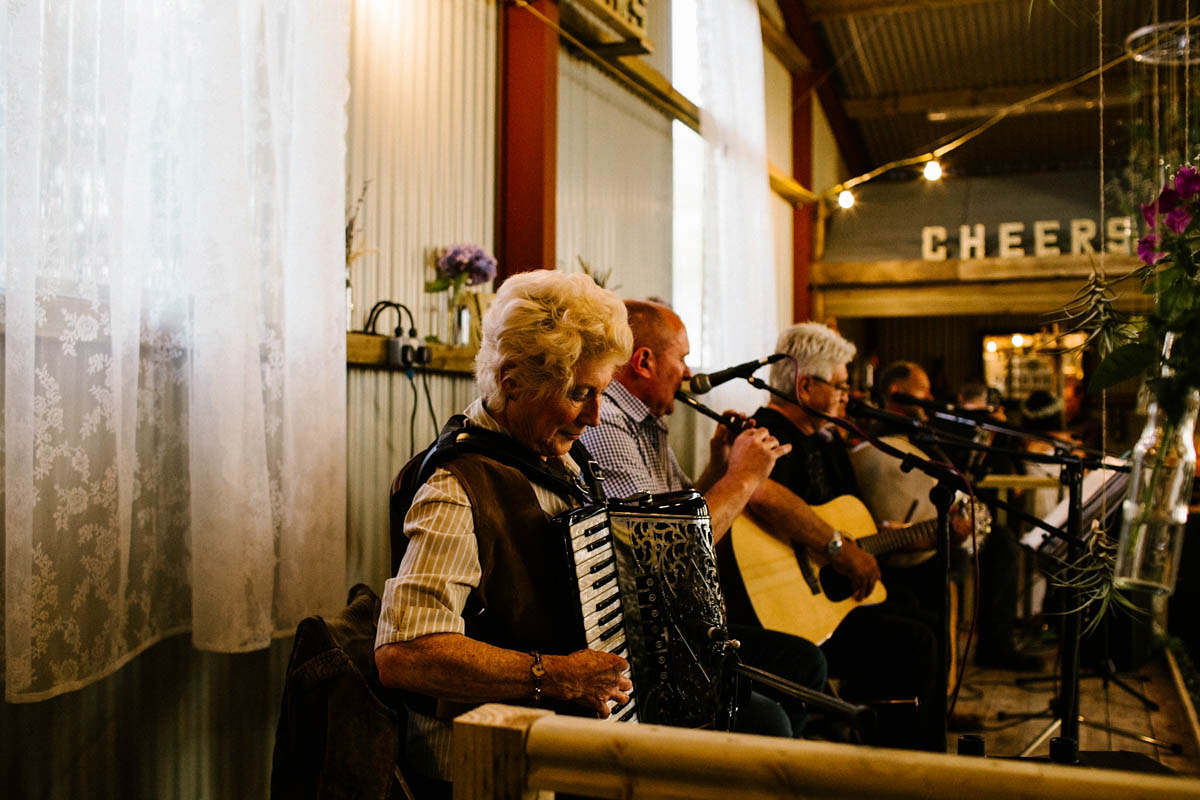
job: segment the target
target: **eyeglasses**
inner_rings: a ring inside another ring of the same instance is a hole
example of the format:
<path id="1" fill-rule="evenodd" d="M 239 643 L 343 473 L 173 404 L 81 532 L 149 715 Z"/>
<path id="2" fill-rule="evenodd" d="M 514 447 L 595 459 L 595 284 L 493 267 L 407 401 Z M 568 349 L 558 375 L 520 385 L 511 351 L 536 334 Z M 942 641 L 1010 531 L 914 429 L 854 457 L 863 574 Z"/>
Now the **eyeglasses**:
<path id="1" fill-rule="evenodd" d="M 848 382 L 834 383 L 815 375 L 809 376 L 814 380 L 820 383 L 828 386 L 837 392 L 843 393 L 848 395 L 851 391 L 851 387 Z"/>

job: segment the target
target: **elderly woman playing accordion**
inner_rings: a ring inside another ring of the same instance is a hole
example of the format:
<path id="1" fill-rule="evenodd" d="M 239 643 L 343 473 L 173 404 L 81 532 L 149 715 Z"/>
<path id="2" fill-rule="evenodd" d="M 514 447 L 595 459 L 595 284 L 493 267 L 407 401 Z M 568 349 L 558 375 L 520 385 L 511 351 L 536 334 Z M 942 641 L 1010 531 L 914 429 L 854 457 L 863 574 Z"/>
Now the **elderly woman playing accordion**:
<path id="1" fill-rule="evenodd" d="M 416 492 L 403 524 L 407 544 L 397 575 L 386 583 L 376 642 L 376 662 L 382 683 L 410 693 L 407 769 L 441 781 L 450 779 L 450 718 L 466 706 L 489 701 L 544 702 L 558 709 L 607 717 L 611 708 L 626 703 L 631 686 L 624 657 L 583 647 L 565 548 L 550 530 L 550 518 L 582 504 L 577 494 L 556 488 L 555 481 L 531 481 L 523 471 L 479 453 L 462 452 L 442 461 Z M 475 372 L 482 395 L 465 410 L 466 430 L 486 431 L 485 438 L 563 478 L 562 487 L 580 479 L 581 466 L 569 453 L 586 427 L 597 425 L 601 396 L 616 368 L 631 356 L 632 338 L 623 302 L 584 275 L 540 270 L 508 278 L 486 312 Z"/>

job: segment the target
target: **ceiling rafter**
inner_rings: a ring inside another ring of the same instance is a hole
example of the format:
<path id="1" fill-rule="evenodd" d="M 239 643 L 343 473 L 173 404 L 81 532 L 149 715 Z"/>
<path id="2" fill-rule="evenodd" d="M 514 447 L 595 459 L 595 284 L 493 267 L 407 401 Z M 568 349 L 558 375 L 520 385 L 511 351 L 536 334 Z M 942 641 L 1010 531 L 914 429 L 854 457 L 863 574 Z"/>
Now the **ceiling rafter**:
<path id="1" fill-rule="evenodd" d="M 832 79 L 832 59 L 801 0 L 777 0 L 784 19 L 786 32 L 808 59 L 811 65 L 811 72 L 806 76 L 811 82 L 847 166 L 853 172 L 862 172 L 869 163 L 866 147 L 862 137 L 847 114 Z"/>
<path id="2" fill-rule="evenodd" d="M 1046 83 L 978 88 L 970 88 L 842 100 L 848 117 L 855 120 L 875 119 L 900 114 L 928 114 L 952 110 L 961 116 L 973 109 L 981 113 L 1018 103 L 1026 98 L 1038 96 L 1053 88 L 1057 84 Z M 1099 98 L 1097 82 L 1091 81 L 1061 91 L 1030 106 L 1026 111 L 1050 112 L 1087 109 L 1089 102 L 1098 107 Z M 1105 82 L 1104 101 L 1107 106 L 1129 105 L 1134 99 L 1125 82 L 1110 79 Z"/>
<path id="3" fill-rule="evenodd" d="M 977 5 L 995 0 L 806 0 L 805 5 L 812 22 L 822 22 L 849 17 L 867 17 L 906 12 L 921 11 Z"/>

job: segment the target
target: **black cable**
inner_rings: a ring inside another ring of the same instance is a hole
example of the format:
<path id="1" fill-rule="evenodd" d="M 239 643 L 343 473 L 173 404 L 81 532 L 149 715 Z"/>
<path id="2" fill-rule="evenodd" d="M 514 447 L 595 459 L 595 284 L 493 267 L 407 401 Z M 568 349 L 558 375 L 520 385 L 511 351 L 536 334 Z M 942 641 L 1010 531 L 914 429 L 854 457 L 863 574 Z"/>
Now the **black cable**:
<path id="1" fill-rule="evenodd" d="M 427 405 L 433 427 L 436 432 L 439 428 L 438 420 L 432 402 L 427 369 L 421 371 L 422 381 L 424 387 Z"/>
<path id="2" fill-rule="evenodd" d="M 386 300 L 382 300 L 375 303 L 372 307 L 364 323 L 363 331 L 370 334 L 374 334 L 377 317 L 380 312 L 391 304 L 391 301 Z"/>
<path id="3" fill-rule="evenodd" d="M 408 336 L 415 338 L 417 334 L 414 317 L 410 309 L 404 304 L 388 300 L 381 300 L 376 303 L 370 311 L 364 324 L 363 332 L 370 334 L 376 334 L 375 328 L 380 314 L 389 308 L 395 309 L 397 313 L 397 323 L 394 333 L 396 338 L 404 338 L 403 320 L 402 311 L 407 315 L 409 323 Z"/>
<path id="4" fill-rule="evenodd" d="M 398 311 L 402 309 L 407 314 L 409 322 L 409 327 L 408 336 L 415 338 L 417 334 L 413 315 L 410 309 L 405 305 L 394 301 L 392 304 Z M 398 320 L 397 336 L 399 336 L 399 326 L 400 320 Z"/>
<path id="5" fill-rule="evenodd" d="M 401 314 L 401 305 L 392 301 L 380 301 L 372 310 L 372 315 L 368 318 L 369 326 L 366 332 L 372 334 L 376 334 L 375 325 L 378 320 L 378 315 L 390 308 L 395 310 L 397 314 L 397 325 L 393 334 L 397 338 L 403 337 L 403 317 Z"/>
<path id="6" fill-rule="evenodd" d="M 410 369 L 406 374 L 413 392 L 412 409 L 410 414 L 409 427 L 410 452 L 409 459 L 411 460 L 415 454 L 415 423 L 417 412 L 419 405 L 419 395 L 413 373 Z"/>

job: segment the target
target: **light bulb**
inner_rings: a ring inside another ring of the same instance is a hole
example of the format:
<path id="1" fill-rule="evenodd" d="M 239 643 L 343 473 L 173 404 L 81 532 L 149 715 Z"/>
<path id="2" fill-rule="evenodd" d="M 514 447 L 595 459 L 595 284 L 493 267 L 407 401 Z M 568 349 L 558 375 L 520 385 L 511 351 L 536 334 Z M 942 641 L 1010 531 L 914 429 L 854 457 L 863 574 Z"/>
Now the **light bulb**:
<path id="1" fill-rule="evenodd" d="M 839 207 L 846 209 L 853 207 L 855 200 L 853 194 L 848 190 L 842 190 L 839 194 L 837 200 Z"/>
<path id="2" fill-rule="evenodd" d="M 935 160 L 926 161 L 924 168 L 924 176 L 927 181 L 938 181 L 942 175 L 942 170 L 939 162 Z"/>

